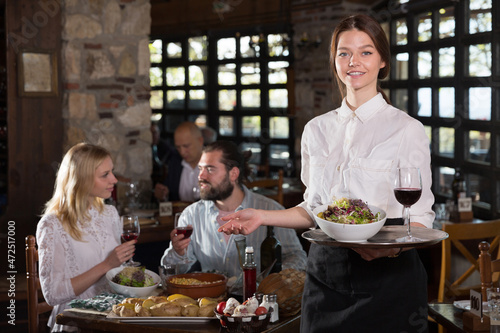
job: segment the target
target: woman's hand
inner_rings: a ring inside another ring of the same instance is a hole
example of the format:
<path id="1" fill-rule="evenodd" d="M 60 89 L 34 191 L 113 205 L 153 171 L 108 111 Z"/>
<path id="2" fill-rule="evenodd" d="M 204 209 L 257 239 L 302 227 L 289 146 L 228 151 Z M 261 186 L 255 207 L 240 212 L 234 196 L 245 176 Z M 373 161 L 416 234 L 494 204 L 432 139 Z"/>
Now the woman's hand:
<path id="1" fill-rule="evenodd" d="M 184 235 L 175 233 L 178 231 L 175 229 L 173 229 L 170 234 L 170 238 L 172 243 L 172 246 L 175 251 L 179 256 L 183 256 L 186 254 L 186 250 L 190 242 L 190 238 L 185 238 Z"/>
<path id="2" fill-rule="evenodd" d="M 227 234 L 242 234 L 246 235 L 251 233 L 263 224 L 263 220 L 265 211 L 249 208 L 233 213 L 221 218 L 224 221 L 228 221 L 227 223 L 221 226 L 218 230 L 219 232 L 223 232 Z"/>
<path id="3" fill-rule="evenodd" d="M 132 258 L 135 252 L 135 245 L 137 242 L 137 240 L 131 240 L 120 245 L 114 248 L 112 252 L 108 256 L 105 260 L 104 263 L 108 265 L 109 269 L 114 268 L 119 266 L 123 263 Z"/>

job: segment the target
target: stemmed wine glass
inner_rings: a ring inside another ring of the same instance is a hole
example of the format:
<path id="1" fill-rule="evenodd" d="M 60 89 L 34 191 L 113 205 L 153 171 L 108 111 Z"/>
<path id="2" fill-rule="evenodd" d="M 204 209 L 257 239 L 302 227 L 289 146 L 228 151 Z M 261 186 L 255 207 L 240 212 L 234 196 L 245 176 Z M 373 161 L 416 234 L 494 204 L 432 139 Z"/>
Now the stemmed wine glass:
<path id="1" fill-rule="evenodd" d="M 183 221 L 180 219 L 181 215 L 181 213 L 179 212 L 175 214 L 174 222 L 174 226 L 176 230 L 176 234 L 180 234 L 184 235 L 184 238 L 189 238 L 192 234 L 193 230 L 193 226 L 191 225 L 184 225 L 179 222 Z M 186 264 L 190 263 L 190 262 L 186 256 L 182 263 Z"/>
<path id="2" fill-rule="evenodd" d="M 124 242 L 128 241 L 133 240 L 138 238 L 140 233 L 140 225 L 139 220 L 137 216 L 129 215 L 125 215 L 121 217 L 123 228 L 121 236 Z M 131 258 L 122 265 L 126 266 L 140 266 L 140 262 L 136 262 Z"/>
<path id="3" fill-rule="evenodd" d="M 407 226 L 407 235 L 400 240 L 406 242 L 415 242 L 420 240 L 412 236 L 410 224 L 410 207 L 418 201 L 421 196 L 422 190 L 422 185 L 420 171 L 417 167 L 404 167 L 402 168 L 398 168 L 394 185 L 394 193 L 397 201 L 403 205 L 403 214 L 404 222 Z"/>

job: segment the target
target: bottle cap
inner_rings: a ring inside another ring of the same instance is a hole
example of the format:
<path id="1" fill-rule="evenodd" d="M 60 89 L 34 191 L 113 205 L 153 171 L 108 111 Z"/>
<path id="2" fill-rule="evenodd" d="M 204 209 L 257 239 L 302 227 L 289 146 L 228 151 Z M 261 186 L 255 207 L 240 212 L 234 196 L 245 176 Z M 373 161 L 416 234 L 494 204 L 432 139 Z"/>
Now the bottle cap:
<path id="1" fill-rule="evenodd" d="M 254 253 L 254 251 L 253 246 L 247 246 L 245 252 L 248 253 Z"/>

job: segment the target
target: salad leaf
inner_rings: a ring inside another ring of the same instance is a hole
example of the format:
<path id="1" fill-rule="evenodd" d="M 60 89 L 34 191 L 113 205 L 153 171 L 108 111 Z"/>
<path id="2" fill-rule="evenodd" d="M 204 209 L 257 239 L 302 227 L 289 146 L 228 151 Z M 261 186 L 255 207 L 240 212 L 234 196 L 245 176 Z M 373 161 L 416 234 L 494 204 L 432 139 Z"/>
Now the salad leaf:
<path id="1" fill-rule="evenodd" d="M 347 224 L 366 224 L 378 221 L 380 218 L 380 213 L 373 214 L 370 210 L 367 204 L 360 199 L 355 199 L 341 198 L 333 202 L 333 204 L 329 205 L 327 210 L 319 213 L 317 217 L 333 222 Z"/>
<path id="2" fill-rule="evenodd" d="M 145 273 L 145 267 L 144 266 L 140 267 L 126 267 L 119 273 L 115 275 L 112 279 L 112 281 L 118 284 L 126 286 L 137 287 L 146 287 L 151 286 L 155 284 L 154 280 L 149 274 Z"/>

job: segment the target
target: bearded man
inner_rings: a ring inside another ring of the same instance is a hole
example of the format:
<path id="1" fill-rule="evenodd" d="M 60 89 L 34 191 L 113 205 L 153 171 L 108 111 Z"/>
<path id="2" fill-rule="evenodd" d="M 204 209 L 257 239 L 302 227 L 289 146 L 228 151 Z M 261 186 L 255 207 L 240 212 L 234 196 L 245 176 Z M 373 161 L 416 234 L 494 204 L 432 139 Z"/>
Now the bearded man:
<path id="1" fill-rule="evenodd" d="M 174 230 L 170 233 L 171 244 L 162 257 L 162 263 L 198 262 L 201 267 L 201 271 L 217 271 L 223 273 L 229 278 L 239 276 L 241 272 L 238 251 L 234 240 L 243 236 L 229 235 L 219 232 L 218 228 L 225 223 L 220 218 L 226 215 L 247 208 L 255 208 L 269 210 L 275 210 L 284 209 L 276 201 L 251 191 L 243 185 L 244 178 L 249 169 L 245 156 L 239 152 L 237 147 L 234 143 L 227 141 L 217 141 L 204 147 L 199 164 L 200 201 L 193 203 L 184 210 L 180 218 L 180 225 L 193 225 L 193 233 L 188 239 Z M 282 245 L 282 269 L 292 268 L 305 271 L 306 254 L 301 245 L 295 231 L 291 229 L 276 227 L 274 231 L 276 237 Z M 251 234 L 246 236 L 246 245 L 254 247 L 257 270 L 266 269 L 260 267 L 260 245 L 266 236 L 267 228 L 263 226 Z M 190 269 L 190 265 L 180 265 L 181 269 L 178 273 L 184 273 Z"/>

